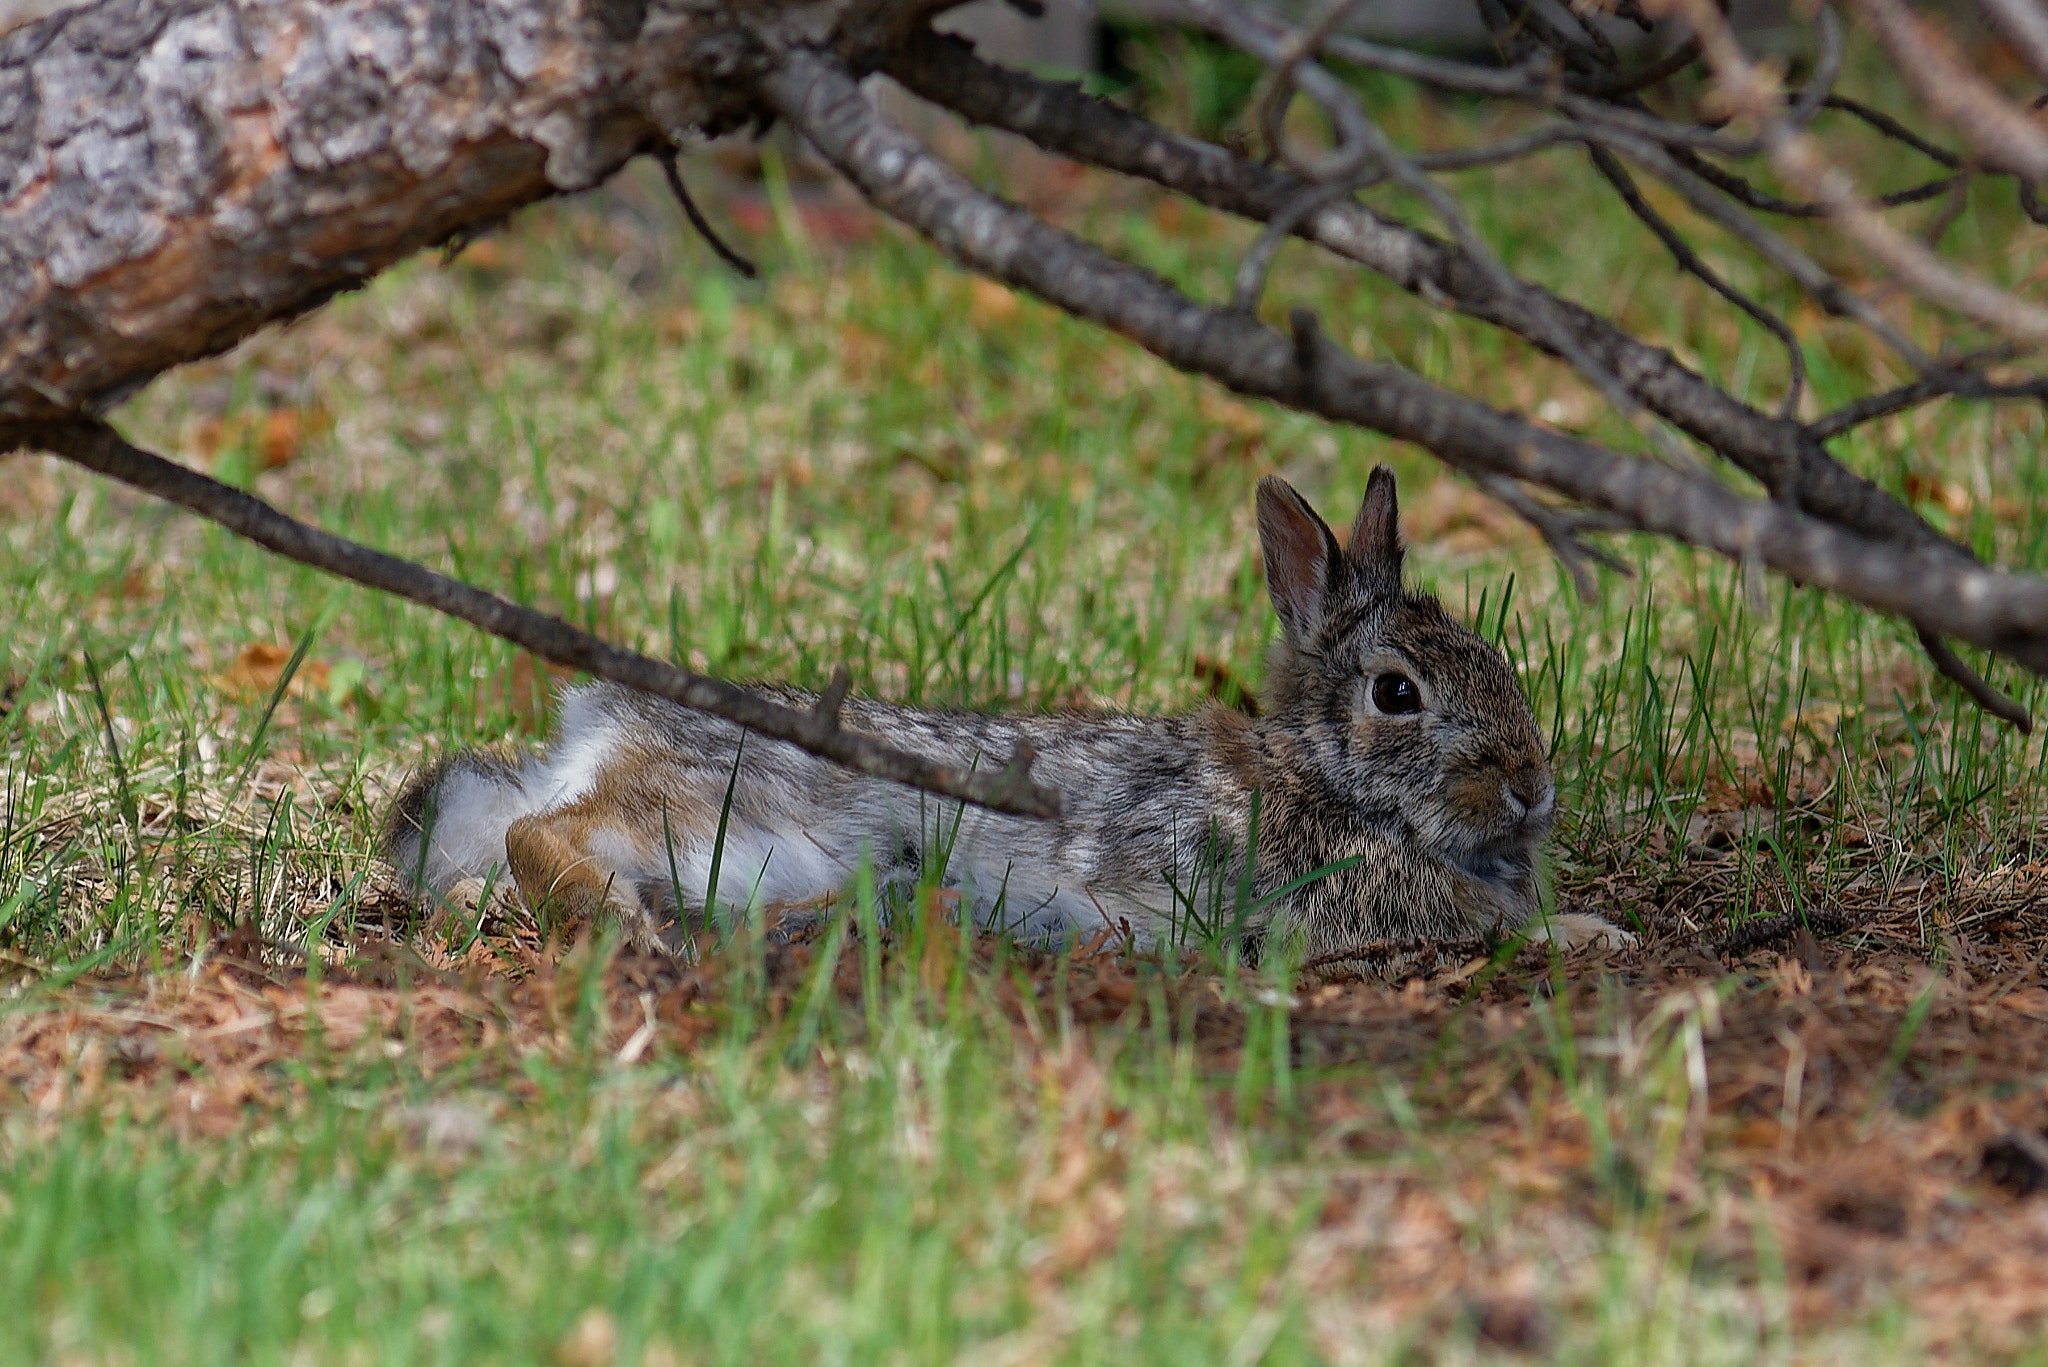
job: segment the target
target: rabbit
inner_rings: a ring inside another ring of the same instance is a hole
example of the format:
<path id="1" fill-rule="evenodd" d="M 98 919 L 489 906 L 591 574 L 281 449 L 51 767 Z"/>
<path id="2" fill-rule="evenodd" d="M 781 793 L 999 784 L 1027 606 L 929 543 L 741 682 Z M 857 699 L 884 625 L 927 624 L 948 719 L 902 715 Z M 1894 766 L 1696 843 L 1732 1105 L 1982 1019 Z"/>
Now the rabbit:
<path id="1" fill-rule="evenodd" d="M 997 814 L 866 776 L 708 715 L 605 682 L 569 689 L 546 753 L 466 752 L 423 771 L 395 805 L 384 834 L 388 861 L 435 897 L 469 895 L 507 869 L 526 905 L 572 920 L 612 917 L 637 944 L 670 944 L 704 910 L 811 901 L 846 889 L 864 858 L 878 884 L 914 885 L 933 860 L 979 926 L 1042 941 L 1108 929 L 1141 947 L 1203 935 L 1233 938 L 1257 953 L 1284 943 L 1300 963 L 1342 962 L 1349 949 L 1393 940 L 1440 942 L 1527 932 L 1560 945 L 1626 946 L 1634 937 L 1594 915 L 1539 916 L 1536 857 L 1555 816 L 1555 788 L 1532 712 L 1501 652 L 1452 619 L 1435 599 L 1405 589 L 1394 474 L 1376 467 L 1346 547 L 1293 487 L 1274 475 L 1258 485 L 1257 518 L 1270 597 L 1281 623 L 1256 718 L 1212 703 L 1187 715 L 1148 717 L 1108 712 L 1015 716 L 926 709 L 849 697 L 842 725 L 950 764 L 1001 764 L 1022 739 L 1037 753 L 1033 777 L 1063 794 L 1063 814 L 1047 821 Z M 815 694 L 769 685 L 757 691 L 791 708 L 810 707 Z"/>

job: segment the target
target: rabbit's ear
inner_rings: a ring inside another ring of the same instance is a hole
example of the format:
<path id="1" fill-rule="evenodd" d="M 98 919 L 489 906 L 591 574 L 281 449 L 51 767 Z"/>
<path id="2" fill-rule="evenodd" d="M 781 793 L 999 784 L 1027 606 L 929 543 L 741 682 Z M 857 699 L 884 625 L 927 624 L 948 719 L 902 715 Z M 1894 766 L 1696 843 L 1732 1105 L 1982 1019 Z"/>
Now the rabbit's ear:
<path id="1" fill-rule="evenodd" d="M 1257 493 L 1257 516 L 1269 592 L 1275 608 L 1290 638 L 1301 642 L 1312 636 L 1320 623 L 1341 553 L 1333 533 L 1297 491 L 1276 475 L 1261 479 Z"/>
<path id="2" fill-rule="evenodd" d="M 1399 589 L 1404 553 L 1400 532 L 1395 476 L 1387 465 L 1379 465 L 1371 472 L 1365 496 L 1353 526 L 1346 557 L 1365 583 L 1382 592 L 1391 592 Z"/>

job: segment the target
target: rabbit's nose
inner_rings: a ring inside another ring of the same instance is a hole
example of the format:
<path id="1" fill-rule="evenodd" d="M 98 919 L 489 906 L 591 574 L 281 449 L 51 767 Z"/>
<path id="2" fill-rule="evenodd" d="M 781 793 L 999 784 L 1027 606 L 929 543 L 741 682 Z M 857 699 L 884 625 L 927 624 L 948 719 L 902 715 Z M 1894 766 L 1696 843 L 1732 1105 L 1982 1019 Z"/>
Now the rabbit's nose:
<path id="1" fill-rule="evenodd" d="M 1509 807 L 1518 820 L 1540 820 L 1548 817 L 1554 809 L 1555 799 L 1554 782 L 1548 774 L 1541 771 L 1526 771 L 1515 776 L 1506 786 L 1506 795 Z"/>

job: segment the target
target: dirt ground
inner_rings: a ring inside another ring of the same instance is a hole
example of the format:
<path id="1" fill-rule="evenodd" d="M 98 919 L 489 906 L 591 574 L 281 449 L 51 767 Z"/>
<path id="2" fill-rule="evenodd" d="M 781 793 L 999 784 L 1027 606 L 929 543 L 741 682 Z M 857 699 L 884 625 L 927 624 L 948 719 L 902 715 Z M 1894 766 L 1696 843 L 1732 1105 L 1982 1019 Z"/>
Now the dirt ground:
<path id="1" fill-rule="evenodd" d="M 1636 950 L 1559 964 L 1532 948 L 1513 956 L 1389 950 L 1385 974 L 1325 982 L 1308 973 L 1290 998 L 1227 987 L 1215 973 L 1091 946 L 1067 959 L 973 949 L 981 999 L 1026 1055 L 1095 1050 L 1158 1023 L 1216 1079 L 1219 1114 L 1264 1018 L 1285 1006 L 1294 1103 L 1288 1117 L 1238 1113 L 1239 1122 L 1284 1127 L 1336 1176 L 1320 1224 L 1334 1238 L 1371 1226 L 1379 1315 L 1400 1323 L 1476 1315 L 1480 1339 L 1507 1349 L 1540 1350 L 1551 1329 L 1528 1292 L 1532 1261 L 1566 1229 L 1631 1230 L 1654 1246 L 1685 1240 L 1693 1263 L 1741 1282 L 1780 1277 L 1792 1325 L 1810 1335 L 1900 1301 L 1914 1313 L 1920 1347 L 2019 1347 L 2048 1325 L 2048 988 L 2041 978 L 2048 914 L 2023 877 L 2000 889 L 1947 893 L 1940 953 L 1927 954 L 1922 904 L 1852 917 L 1767 923 L 1717 945 L 1666 914 Z M 34 989 L 0 1019 L 0 1083 L 44 1119 L 96 1108 L 150 1116 L 192 1143 L 231 1132 L 293 1099 L 299 1068 L 382 1053 L 430 1077 L 461 1065 L 469 1082 L 520 1092 L 523 1054 L 600 1048 L 626 1066 L 658 1052 L 685 1054 L 722 1026 L 730 963 L 621 956 L 602 966 L 510 934 L 481 939 L 463 960 L 386 939 L 360 942 L 315 980 L 262 945 L 223 940 L 190 972 Z M 799 936 L 766 951 L 766 1014 L 772 1022 L 793 1009 L 819 949 Z M 917 963 L 893 948 L 888 990 L 942 994 L 960 942 L 931 935 Z M 1548 1228 L 1544 1239 L 1471 1238 L 1471 1209 L 1510 1191 L 1516 1228 Z M 859 954 L 841 955 L 835 986 L 849 1005 L 861 997 Z M 591 971 L 602 972 L 602 1009 L 589 1011 Z M 1119 1124 L 1106 1102 L 1087 1124 Z"/>

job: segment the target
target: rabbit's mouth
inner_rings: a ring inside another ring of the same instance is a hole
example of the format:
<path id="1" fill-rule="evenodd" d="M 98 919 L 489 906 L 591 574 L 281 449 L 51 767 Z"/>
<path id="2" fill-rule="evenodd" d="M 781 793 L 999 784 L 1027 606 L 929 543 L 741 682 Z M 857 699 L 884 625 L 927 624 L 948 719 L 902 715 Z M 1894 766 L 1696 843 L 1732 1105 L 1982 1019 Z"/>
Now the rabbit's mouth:
<path id="1" fill-rule="evenodd" d="M 1532 865 L 1527 841 L 1519 841 L 1483 846 L 1454 861 L 1459 869 L 1477 880 L 1494 885 L 1506 885 L 1528 878 Z"/>

